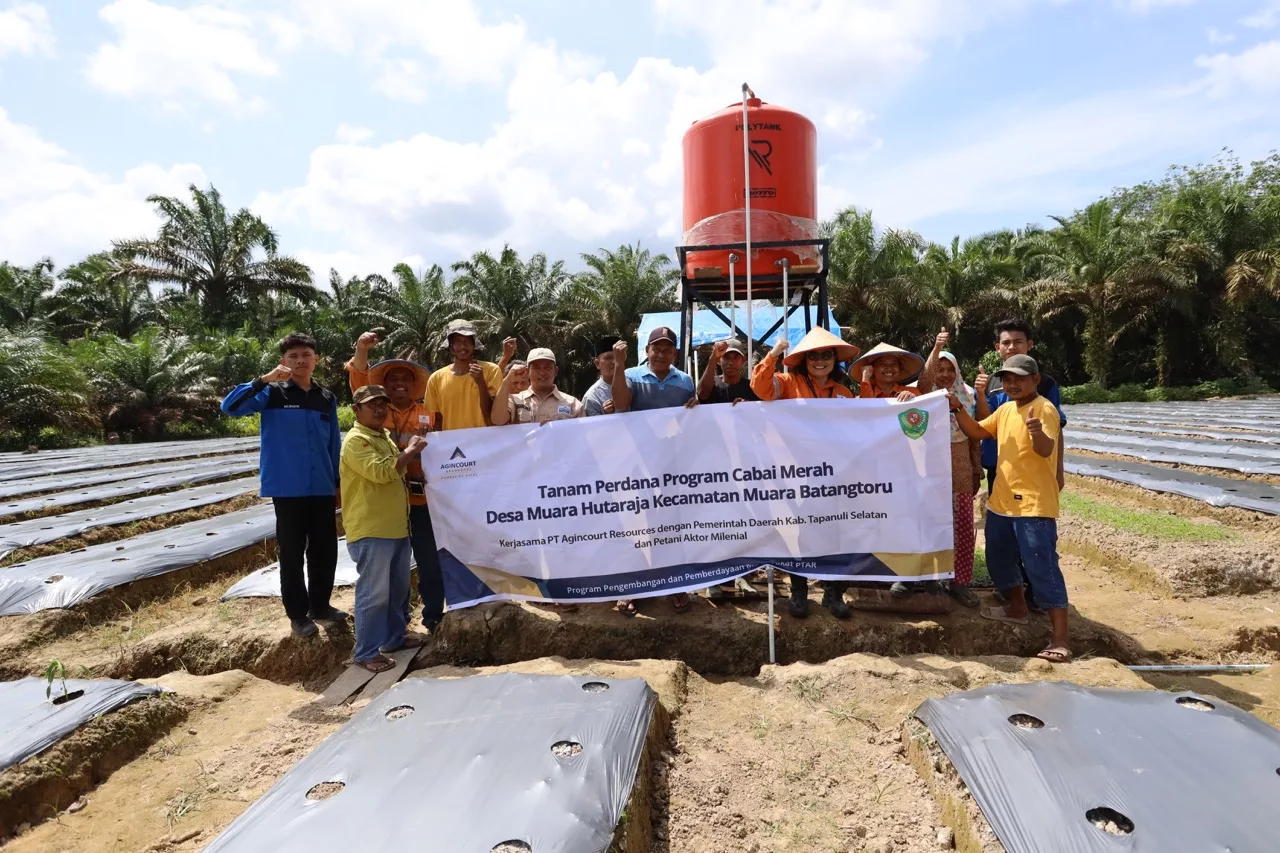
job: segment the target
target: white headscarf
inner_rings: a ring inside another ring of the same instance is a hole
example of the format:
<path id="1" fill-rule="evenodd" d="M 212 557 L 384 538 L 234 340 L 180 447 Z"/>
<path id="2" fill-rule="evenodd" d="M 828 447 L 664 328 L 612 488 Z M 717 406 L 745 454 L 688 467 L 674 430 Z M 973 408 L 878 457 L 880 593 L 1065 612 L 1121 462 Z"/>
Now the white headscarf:
<path id="1" fill-rule="evenodd" d="M 955 368 L 956 378 L 950 389 L 971 417 L 976 415 L 976 391 L 964 382 L 957 358 L 950 352 L 945 351 L 940 353 L 940 357 L 949 360 Z M 955 414 L 951 413 L 950 418 L 951 442 L 956 443 L 967 441 L 968 437 L 959 428 Z"/>

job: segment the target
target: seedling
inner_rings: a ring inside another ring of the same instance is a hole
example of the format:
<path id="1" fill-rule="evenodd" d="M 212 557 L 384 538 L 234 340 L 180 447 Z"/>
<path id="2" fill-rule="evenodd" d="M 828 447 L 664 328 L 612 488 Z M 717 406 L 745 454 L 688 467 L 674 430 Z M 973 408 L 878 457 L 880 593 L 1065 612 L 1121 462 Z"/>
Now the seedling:
<path id="1" fill-rule="evenodd" d="M 68 691 L 66 682 L 67 670 L 64 664 L 59 659 L 54 659 L 47 666 L 44 674 L 47 681 L 46 694 L 46 699 L 57 705 L 76 699 L 83 695 L 83 690 Z M 53 694 L 55 687 L 55 682 L 59 682 L 61 693 L 55 698 Z M 82 674 L 88 674 L 88 668 L 81 666 Z"/>

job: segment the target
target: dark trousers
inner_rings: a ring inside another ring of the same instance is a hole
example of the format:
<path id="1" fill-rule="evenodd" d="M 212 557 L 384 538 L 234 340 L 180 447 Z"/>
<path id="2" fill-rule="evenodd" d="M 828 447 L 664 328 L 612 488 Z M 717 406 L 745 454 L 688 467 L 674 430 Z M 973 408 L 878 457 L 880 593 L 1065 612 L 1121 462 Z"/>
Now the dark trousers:
<path id="1" fill-rule="evenodd" d="M 337 558 L 336 496 L 312 497 L 273 498 L 276 521 L 276 535 L 279 554 L 281 593 L 286 612 L 291 620 L 304 620 L 311 613 L 323 612 L 329 607 L 334 581 Z M 304 577 L 304 556 L 307 571 Z"/>
<path id="2" fill-rule="evenodd" d="M 427 624 L 439 623 L 443 619 L 445 597 L 441 567 L 428 506 L 424 505 L 410 505 L 409 515 L 411 548 L 418 570 L 418 590 L 423 606 L 423 621 Z"/>

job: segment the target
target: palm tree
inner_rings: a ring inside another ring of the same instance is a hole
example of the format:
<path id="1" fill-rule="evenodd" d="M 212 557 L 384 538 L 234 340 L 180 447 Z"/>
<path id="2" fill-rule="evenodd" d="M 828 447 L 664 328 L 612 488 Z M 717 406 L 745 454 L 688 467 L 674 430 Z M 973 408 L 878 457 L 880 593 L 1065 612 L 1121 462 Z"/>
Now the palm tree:
<path id="1" fill-rule="evenodd" d="M 838 321 L 856 337 L 864 340 L 918 337 L 922 328 L 921 320 L 935 309 L 935 299 L 919 277 L 917 268 L 927 245 L 920 235 L 910 230 L 892 229 L 877 231 L 871 213 L 850 206 L 822 224 L 821 233 L 831 240 L 829 276 L 831 299 Z"/>
<path id="2" fill-rule="evenodd" d="M 574 335 L 589 337 L 612 333 L 630 341 L 636 334 L 644 314 L 672 310 L 677 307 L 675 284 L 679 279 L 679 272 L 666 254 L 653 254 L 637 245 L 622 244 L 614 251 L 604 249 L 580 256 L 588 269 L 574 278 L 567 297 L 574 319 Z"/>
<path id="3" fill-rule="evenodd" d="M 1139 283 L 1147 279 L 1152 259 L 1138 257 L 1135 250 L 1138 243 L 1137 223 L 1129 218 L 1127 206 L 1103 198 L 1070 217 L 1052 216 L 1058 227 L 1041 235 L 1042 259 L 1051 275 L 1027 286 L 1034 309 L 1044 318 L 1051 319 L 1069 310 L 1079 310 L 1084 316 L 1083 340 L 1085 369 L 1091 380 L 1103 387 L 1110 383 L 1115 345 L 1125 324 L 1125 315 L 1139 299 Z"/>
<path id="4" fill-rule="evenodd" d="M 198 420 L 217 415 L 216 381 L 210 355 L 194 348 L 188 339 L 179 335 L 167 335 L 152 326 L 128 341 L 112 335 L 79 340 L 72 344 L 72 351 L 90 377 L 97 391 L 103 426 L 108 430 L 136 431 L 149 438 L 158 437 L 166 424 L 192 417 Z"/>
<path id="5" fill-rule="evenodd" d="M 162 320 L 162 312 L 145 281 L 120 273 L 118 260 L 107 253 L 99 253 L 63 270 L 59 277 L 63 285 L 55 294 L 56 311 L 64 334 L 76 336 L 88 333 L 110 332 L 123 338 L 130 338 L 144 328 Z"/>
<path id="6" fill-rule="evenodd" d="M 497 259 L 486 251 L 477 252 L 468 260 L 455 263 L 452 268 L 456 275 L 451 287 L 467 312 L 472 316 L 492 344 L 513 335 L 527 348 L 544 345 L 554 339 L 560 330 L 565 296 L 570 280 L 561 260 L 550 264 L 545 254 L 537 252 L 525 263 L 511 246 L 505 245 Z"/>
<path id="7" fill-rule="evenodd" d="M 0 325 L 8 329 L 32 325 L 42 325 L 48 312 L 50 294 L 54 286 L 53 272 L 54 266 L 51 259 L 46 258 L 26 268 L 11 265 L 6 262 L 0 262 Z"/>
<path id="8" fill-rule="evenodd" d="M 448 321 L 457 316 L 458 308 L 450 288 L 445 285 L 443 270 L 436 264 L 417 274 L 407 264 L 401 263 L 393 268 L 394 286 L 387 285 L 380 277 L 370 277 L 372 306 L 361 313 L 366 324 L 381 329 L 387 352 L 401 358 L 407 358 L 433 368 L 441 362 L 443 334 Z"/>
<path id="9" fill-rule="evenodd" d="M 0 432 L 17 431 L 28 442 L 40 428 L 47 427 L 78 431 L 85 428 L 91 418 L 89 408 L 91 393 L 89 382 L 77 363 L 60 347 L 40 334 L 34 327 L 28 326 L 10 331 L 0 330 Z"/>
<path id="10" fill-rule="evenodd" d="M 115 250 L 122 260 L 120 275 L 133 276 L 145 282 L 177 285 L 187 294 L 198 298 L 208 324 L 216 326 L 224 324 L 237 299 L 250 303 L 267 295 L 286 294 L 306 303 L 316 297 L 309 268 L 293 258 L 278 255 L 278 236 L 263 220 L 244 208 L 231 215 L 214 187 L 202 190 L 191 184 L 192 203 L 186 203 L 179 198 L 154 195 L 148 198 L 165 220 L 156 239 L 140 238 L 115 242 Z"/>
<path id="11" fill-rule="evenodd" d="M 994 314 L 1013 314 L 1018 306 L 1017 288 L 1022 280 L 1022 262 L 1016 255 L 1014 241 L 1010 239 L 1011 232 L 994 232 L 961 242 L 960 236 L 954 237 L 949 247 L 935 244 L 929 246 L 919 264 L 917 274 L 933 294 L 936 306 L 935 320 L 957 336 L 965 325 L 966 319 L 975 314 L 988 317 Z"/>

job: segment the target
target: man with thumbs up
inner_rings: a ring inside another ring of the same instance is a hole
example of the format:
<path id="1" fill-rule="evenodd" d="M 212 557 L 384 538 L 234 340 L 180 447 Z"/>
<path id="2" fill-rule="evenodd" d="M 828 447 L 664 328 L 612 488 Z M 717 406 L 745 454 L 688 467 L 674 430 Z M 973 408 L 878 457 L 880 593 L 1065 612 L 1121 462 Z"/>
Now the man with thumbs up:
<path id="1" fill-rule="evenodd" d="M 996 374 L 1010 400 L 981 421 L 974 420 L 949 390 L 947 395 L 958 426 L 967 437 L 996 441 L 998 454 L 997 474 L 988 507 L 985 531 L 987 565 L 999 591 L 1009 602 L 1006 606 L 983 608 L 981 616 L 995 621 L 1026 625 L 1030 618 L 1022 575 L 1024 570 L 1035 591 L 1035 601 L 1049 613 L 1052 625 L 1052 643 L 1037 656 L 1057 664 L 1071 660 L 1068 631 L 1067 592 L 1057 555 L 1058 484 L 1056 459 L 1062 424 L 1055 406 L 1037 393 L 1041 376 L 1036 361 L 1027 355 L 1012 355 Z"/>

